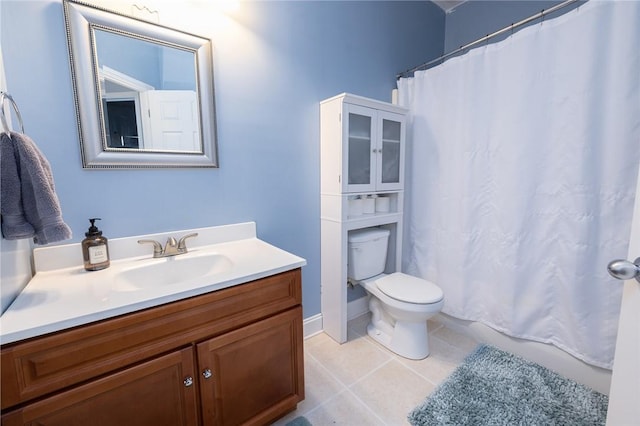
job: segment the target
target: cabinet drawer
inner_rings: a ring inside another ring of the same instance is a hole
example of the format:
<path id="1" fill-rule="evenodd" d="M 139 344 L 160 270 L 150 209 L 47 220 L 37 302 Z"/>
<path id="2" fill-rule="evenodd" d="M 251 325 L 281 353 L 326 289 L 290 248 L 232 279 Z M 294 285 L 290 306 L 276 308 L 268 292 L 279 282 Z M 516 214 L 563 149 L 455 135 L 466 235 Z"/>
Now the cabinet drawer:
<path id="1" fill-rule="evenodd" d="M 79 327 L 3 347 L 1 354 L 1 365 L 2 409 L 45 395 L 122 368 L 133 363 L 215 336 L 301 304 L 301 281 L 300 268 L 269 277 L 233 287 Z"/>

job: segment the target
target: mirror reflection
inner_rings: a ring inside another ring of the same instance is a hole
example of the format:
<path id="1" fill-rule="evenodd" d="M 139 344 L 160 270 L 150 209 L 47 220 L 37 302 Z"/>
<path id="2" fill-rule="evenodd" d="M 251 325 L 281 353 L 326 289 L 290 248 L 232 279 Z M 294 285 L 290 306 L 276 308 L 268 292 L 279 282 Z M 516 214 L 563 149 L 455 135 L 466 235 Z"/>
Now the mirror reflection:
<path id="1" fill-rule="evenodd" d="M 106 148 L 202 152 L 200 140 L 196 86 L 195 56 L 192 52 L 141 39 L 134 38 L 102 29 L 95 29 L 94 34 L 106 140 Z"/>

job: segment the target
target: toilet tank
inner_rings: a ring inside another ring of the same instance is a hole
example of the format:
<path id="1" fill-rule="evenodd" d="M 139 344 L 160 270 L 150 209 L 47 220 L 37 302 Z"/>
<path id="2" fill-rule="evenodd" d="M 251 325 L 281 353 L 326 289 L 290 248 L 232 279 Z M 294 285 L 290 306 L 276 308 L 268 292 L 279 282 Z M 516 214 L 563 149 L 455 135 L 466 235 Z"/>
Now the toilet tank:
<path id="1" fill-rule="evenodd" d="M 354 280 L 363 280 L 383 273 L 385 268 L 387 255 L 388 242 L 390 231 L 386 229 L 374 228 L 369 228 L 349 232 L 348 238 L 348 277 Z"/>

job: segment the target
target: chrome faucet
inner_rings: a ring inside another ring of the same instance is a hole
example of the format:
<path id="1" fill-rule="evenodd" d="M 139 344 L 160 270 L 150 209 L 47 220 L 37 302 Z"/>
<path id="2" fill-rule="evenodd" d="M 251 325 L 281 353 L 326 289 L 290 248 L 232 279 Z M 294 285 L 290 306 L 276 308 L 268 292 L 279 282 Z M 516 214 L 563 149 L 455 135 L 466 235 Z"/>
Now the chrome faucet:
<path id="1" fill-rule="evenodd" d="M 198 236 L 198 233 L 193 233 L 181 237 L 178 242 L 174 237 L 169 237 L 163 249 L 161 244 L 158 241 L 145 239 L 139 240 L 138 241 L 139 244 L 144 244 L 146 243 L 153 244 L 154 249 L 153 253 L 153 257 L 156 258 L 168 257 L 187 253 L 188 251 L 186 244 L 186 239 Z"/>

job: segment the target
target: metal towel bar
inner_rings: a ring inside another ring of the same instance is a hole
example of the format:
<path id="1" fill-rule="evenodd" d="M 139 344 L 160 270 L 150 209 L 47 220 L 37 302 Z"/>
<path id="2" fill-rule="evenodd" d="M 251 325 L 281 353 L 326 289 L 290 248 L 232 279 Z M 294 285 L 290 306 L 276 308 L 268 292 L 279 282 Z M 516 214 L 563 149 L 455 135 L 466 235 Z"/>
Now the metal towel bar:
<path id="1" fill-rule="evenodd" d="M 22 118 L 17 104 L 11 95 L 5 92 L 0 91 L 0 119 L 2 123 L 3 128 L 3 132 L 8 134 L 11 130 L 8 124 L 8 121 L 5 114 L 5 99 L 9 101 L 15 112 L 21 129 L 21 133 L 24 133 L 24 127 Z"/>

